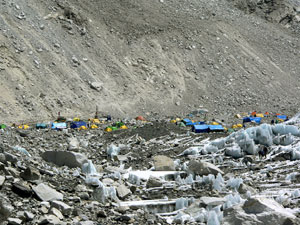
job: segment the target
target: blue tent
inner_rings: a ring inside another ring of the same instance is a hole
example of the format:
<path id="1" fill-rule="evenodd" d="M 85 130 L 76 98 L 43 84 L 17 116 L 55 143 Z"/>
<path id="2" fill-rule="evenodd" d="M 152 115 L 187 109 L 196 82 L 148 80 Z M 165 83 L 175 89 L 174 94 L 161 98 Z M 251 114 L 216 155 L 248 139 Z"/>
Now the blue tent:
<path id="1" fill-rule="evenodd" d="M 277 115 L 278 120 L 279 119 L 286 120 L 287 118 L 287 116 L 285 115 Z"/>
<path id="2" fill-rule="evenodd" d="M 193 132 L 198 133 L 208 133 L 209 131 L 209 126 L 207 125 L 194 125 L 192 129 Z"/>
<path id="3" fill-rule="evenodd" d="M 250 117 L 251 122 L 256 122 L 257 124 L 261 124 L 260 123 L 262 119 L 261 117 Z"/>
<path id="4" fill-rule="evenodd" d="M 67 128 L 67 124 L 65 123 L 52 123 L 51 125 L 51 129 L 66 129 Z"/>
<path id="5" fill-rule="evenodd" d="M 208 125 L 210 131 L 224 131 L 225 130 L 223 126 L 221 125 Z"/>
<path id="6" fill-rule="evenodd" d="M 37 123 L 36 125 L 36 129 L 43 129 L 47 128 L 47 124 L 43 123 Z"/>
<path id="7" fill-rule="evenodd" d="M 74 129 L 79 128 L 82 126 L 83 126 L 87 127 L 87 123 L 83 121 L 79 121 L 77 122 L 72 122 L 70 126 L 70 128 Z"/>
<path id="8" fill-rule="evenodd" d="M 192 123 L 192 121 L 190 119 L 186 118 L 182 120 L 184 121 L 183 122 L 186 126 L 187 124 L 188 123 Z"/>
<path id="9" fill-rule="evenodd" d="M 243 123 L 251 122 L 251 118 L 249 117 L 244 117 L 243 119 Z"/>

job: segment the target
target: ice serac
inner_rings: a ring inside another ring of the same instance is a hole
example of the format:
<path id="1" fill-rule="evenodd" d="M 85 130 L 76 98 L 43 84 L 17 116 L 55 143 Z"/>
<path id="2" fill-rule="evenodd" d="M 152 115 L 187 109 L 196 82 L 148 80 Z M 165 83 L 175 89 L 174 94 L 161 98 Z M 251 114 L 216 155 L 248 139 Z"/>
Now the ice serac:
<path id="1" fill-rule="evenodd" d="M 225 173 L 216 166 L 212 164 L 207 162 L 201 161 L 192 160 L 189 164 L 188 171 L 190 173 L 194 175 L 199 175 L 201 176 L 210 174 L 217 175 L 218 173 L 223 174 Z"/>
<path id="2" fill-rule="evenodd" d="M 50 201 L 59 200 L 63 200 L 63 194 L 60 193 L 55 190 L 47 185 L 43 183 L 40 183 L 40 184 L 32 188 L 33 190 L 39 198 L 43 201 Z"/>
<path id="3" fill-rule="evenodd" d="M 59 166 L 67 166 L 70 168 L 80 167 L 81 168 L 83 164 L 88 162 L 86 156 L 80 153 L 73 152 L 69 151 L 46 151 L 41 155 L 44 160 L 48 162 L 51 162 Z"/>

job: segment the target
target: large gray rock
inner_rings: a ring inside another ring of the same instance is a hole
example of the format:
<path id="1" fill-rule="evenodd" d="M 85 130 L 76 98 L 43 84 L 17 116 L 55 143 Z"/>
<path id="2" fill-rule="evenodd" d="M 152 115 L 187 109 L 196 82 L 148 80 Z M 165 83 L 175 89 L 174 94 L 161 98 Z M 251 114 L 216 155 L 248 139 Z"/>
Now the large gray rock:
<path id="1" fill-rule="evenodd" d="M 74 150 L 78 150 L 80 146 L 80 144 L 78 140 L 76 140 L 78 139 L 73 137 L 69 139 L 68 151 L 69 150 L 73 151 Z"/>
<path id="2" fill-rule="evenodd" d="M 204 196 L 200 198 L 200 204 L 204 206 L 203 207 L 209 206 L 213 206 L 214 208 L 214 206 L 223 205 L 226 201 L 226 199 L 224 198 L 212 197 L 208 197 Z"/>
<path id="3" fill-rule="evenodd" d="M 59 218 L 54 215 L 46 215 L 42 216 L 38 219 L 37 224 L 52 224 L 57 225 L 62 224 L 62 223 Z"/>
<path id="4" fill-rule="evenodd" d="M 123 185 L 118 186 L 116 190 L 119 198 L 123 200 L 124 199 L 131 194 L 131 192 L 126 186 L 122 184 Z"/>
<path id="5" fill-rule="evenodd" d="M 88 161 L 85 155 L 79 153 L 68 151 L 47 151 L 42 154 L 42 157 L 45 161 L 54 163 L 55 164 L 59 166 L 67 166 L 70 168 L 80 167 L 81 168 L 84 163 L 88 162 Z"/>
<path id="6" fill-rule="evenodd" d="M 153 157 L 154 162 L 154 166 L 156 171 L 175 171 L 175 166 L 174 161 L 170 158 L 166 156 L 160 155 Z"/>
<path id="7" fill-rule="evenodd" d="M 42 183 L 40 183 L 40 184 L 34 187 L 33 186 L 33 190 L 39 198 L 43 201 L 64 200 L 63 199 L 63 194 L 62 194 L 58 192 L 52 188 Z"/>
<path id="8" fill-rule="evenodd" d="M 223 174 L 224 174 L 224 172 L 214 165 L 210 163 L 202 161 L 199 161 L 193 160 L 189 162 L 188 172 L 193 174 L 194 175 L 199 175 L 201 176 L 210 174 L 217 175 L 218 173 Z"/>
<path id="9" fill-rule="evenodd" d="M 150 176 L 147 182 L 146 187 L 148 188 L 161 187 L 163 185 L 163 181 L 159 178 L 152 176 Z"/>
<path id="10" fill-rule="evenodd" d="M 0 193 L 0 223 L 6 220 L 7 216 L 8 218 L 10 214 L 11 214 L 14 209 L 12 205 L 10 203 L 8 199 L 4 195 Z"/>
<path id="11" fill-rule="evenodd" d="M 63 215 L 70 215 L 72 211 L 72 207 L 71 207 L 65 203 L 60 201 L 52 201 L 51 203 L 51 207 L 53 207 L 61 211 Z"/>
<path id="12" fill-rule="evenodd" d="M 246 214 L 239 204 L 235 206 L 224 210 L 224 218 L 222 222 L 223 225 L 242 225 L 240 224 L 247 225 L 265 225 L 260 221 L 259 221 L 255 214 Z"/>

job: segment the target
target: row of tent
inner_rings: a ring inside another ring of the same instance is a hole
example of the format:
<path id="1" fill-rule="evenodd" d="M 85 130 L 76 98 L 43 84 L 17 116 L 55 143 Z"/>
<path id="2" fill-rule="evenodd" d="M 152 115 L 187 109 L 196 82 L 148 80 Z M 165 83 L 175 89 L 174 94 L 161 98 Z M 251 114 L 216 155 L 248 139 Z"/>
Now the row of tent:
<path id="1" fill-rule="evenodd" d="M 224 127 L 216 122 L 212 122 L 212 124 L 208 125 L 203 121 L 197 122 L 191 120 L 187 118 L 186 118 L 181 121 L 187 126 L 192 126 L 192 131 L 196 133 L 201 133 L 218 132 L 224 132 L 226 130 L 225 127 Z"/>
<path id="2" fill-rule="evenodd" d="M 225 130 L 225 128 L 221 125 L 207 125 L 203 124 L 205 125 L 193 125 L 192 130 L 193 132 L 197 133 L 201 133 L 218 132 L 224 132 Z"/>

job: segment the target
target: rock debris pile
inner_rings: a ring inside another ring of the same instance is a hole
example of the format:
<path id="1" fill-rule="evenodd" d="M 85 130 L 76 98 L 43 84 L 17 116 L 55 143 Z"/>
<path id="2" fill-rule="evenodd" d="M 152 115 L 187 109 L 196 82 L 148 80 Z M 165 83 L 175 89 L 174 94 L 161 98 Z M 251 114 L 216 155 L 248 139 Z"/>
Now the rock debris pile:
<path id="1" fill-rule="evenodd" d="M 101 224 L 184 224 L 182 223 L 215 225 L 222 224 L 275 224 L 299 224 L 300 207 L 300 178 L 298 161 L 300 153 L 300 134 L 297 117 L 288 121 L 294 125 L 283 124 L 271 125 L 265 124 L 240 130 L 229 135 L 223 133 L 195 134 L 163 120 L 145 123 L 135 129 L 121 130 L 108 133 L 99 129 L 87 130 L 64 129 L 60 131 L 47 129 L 41 130 L 34 129 L 21 131 L 13 128 L 2 129 L 0 137 L 0 186 L 1 190 L 0 201 L 1 224 L 76 224 L 80 225 Z M 260 157 L 258 153 L 261 145 L 267 146 L 268 150 L 266 156 Z"/>

